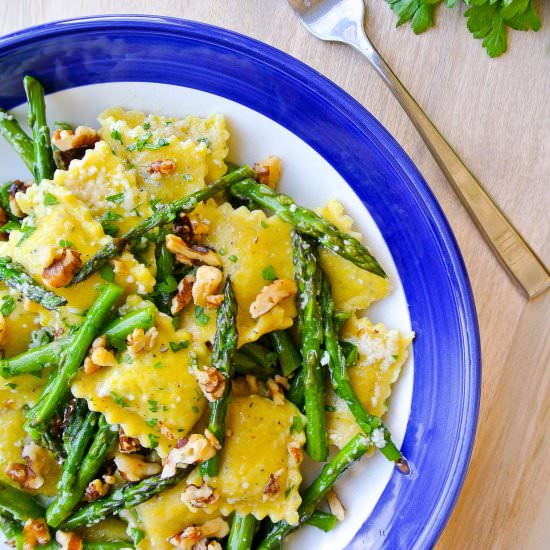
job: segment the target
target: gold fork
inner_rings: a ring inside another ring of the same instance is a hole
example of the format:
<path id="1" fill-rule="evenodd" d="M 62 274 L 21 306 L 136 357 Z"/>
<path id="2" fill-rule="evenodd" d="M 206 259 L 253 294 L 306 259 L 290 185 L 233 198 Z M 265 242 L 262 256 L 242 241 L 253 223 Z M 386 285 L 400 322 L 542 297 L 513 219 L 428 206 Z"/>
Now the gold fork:
<path id="1" fill-rule="evenodd" d="M 323 40 L 345 43 L 353 47 L 363 54 L 382 78 L 408 115 L 463 204 L 498 258 L 511 276 L 525 291 L 530 299 L 539 295 L 550 287 L 550 275 L 549 271 L 448 143 L 377 51 L 365 33 L 363 24 L 365 7 L 362 0 L 287 0 L 305 26 L 315 36 Z"/>

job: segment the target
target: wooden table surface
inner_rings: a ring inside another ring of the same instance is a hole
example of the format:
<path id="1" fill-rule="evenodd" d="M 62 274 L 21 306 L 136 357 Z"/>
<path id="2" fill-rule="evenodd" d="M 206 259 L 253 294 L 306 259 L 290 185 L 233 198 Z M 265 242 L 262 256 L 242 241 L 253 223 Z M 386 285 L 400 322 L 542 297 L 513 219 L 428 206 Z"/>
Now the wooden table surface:
<path id="1" fill-rule="evenodd" d="M 303 29 L 284 0 L 3 0 L 0 5 L 0 35 L 56 19 L 95 14 L 120 13 L 151 13 L 198 20 L 232 29 L 271 44 L 314 67 L 354 96 L 384 124 L 415 162 L 436 195 L 456 235 L 471 278 L 480 324 L 483 358 L 483 380 L 481 409 L 473 458 L 461 496 L 437 547 L 444 549 L 496 548 L 501 549 L 548 549 L 550 532 L 550 431 L 550 308 L 550 291 L 530 304 L 509 280 L 466 213 L 403 111 L 365 60 L 349 47 L 318 42 Z M 544 28 L 538 33 L 512 32 L 509 52 L 497 60 L 488 59 L 478 41 L 471 39 L 461 10 L 440 8 L 437 27 L 417 38 L 409 28 L 396 29 L 393 15 L 383 0 L 367 0 L 367 29 L 382 55 L 547 265 L 550 261 L 550 2 L 537 1 Z"/>

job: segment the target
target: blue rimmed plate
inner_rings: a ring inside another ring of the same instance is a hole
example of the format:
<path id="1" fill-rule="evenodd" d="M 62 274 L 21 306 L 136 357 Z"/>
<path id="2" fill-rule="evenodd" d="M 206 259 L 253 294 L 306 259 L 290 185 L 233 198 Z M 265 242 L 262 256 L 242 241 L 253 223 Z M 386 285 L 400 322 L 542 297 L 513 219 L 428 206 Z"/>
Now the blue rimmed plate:
<path id="1" fill-rule="evenodd" d="M 474 439 L 480 391 L 480 358 L 478 328 L 470 286 L 458 248 L 442 212 L 418 171 L 393 138 L 366 110 L 335 85 L 302 63 L 271 47 L 238 34 L 202 24 L 168 18 L 121 16 L 65 21 L 28 29 L 0 39 L 0 106 L 12 109 L 24 101 L 22 78 L 27 72 L 36 76 L 46 85 L 49 119 L 91 124 L 102 109 L 117 105 L 177 116 L 193 113 L 225 112 L 232 131 L 232 157 L 247 162 L 273 153 L 283 157 L 285 170 L 282 187 L 299 201 L 313 207 L 335 197 L 342 201 L 395 283 L 392 296 L 370 309 L 369 316 L 390 326 L 416 332 L 414 353 L 394 391 L 387 422 L 414 469 L 409 477 L 401 476 L 378 455 L 357 464 L 337 489 L 348 510 L 345 521 L 328 535 L 309 527 L 289 539 L 290 548 L 427 548 L 434 544 L 453 507 L 464 478 Z M 24 168 L 4 143 L 0 143 L 0 176 L 6 179 L 24 174 Z"/>

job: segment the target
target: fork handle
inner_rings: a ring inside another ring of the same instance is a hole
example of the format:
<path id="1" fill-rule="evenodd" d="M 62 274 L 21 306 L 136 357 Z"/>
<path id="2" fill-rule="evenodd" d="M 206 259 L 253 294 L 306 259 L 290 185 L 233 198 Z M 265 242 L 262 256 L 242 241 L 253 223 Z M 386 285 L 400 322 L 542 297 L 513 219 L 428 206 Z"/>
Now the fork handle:
<path id="1" fill-rule="evenodd" d="M 525 291 L 530 299 L 536 297 L 550 287 L 550 274 L 543 263 L 466 166 L 370 42 L 363 32 L 358 32 L 350 44 L 365 56 L 383 79 L 408 115 L 462 202 L 500 261 L 514 279 Z"/>

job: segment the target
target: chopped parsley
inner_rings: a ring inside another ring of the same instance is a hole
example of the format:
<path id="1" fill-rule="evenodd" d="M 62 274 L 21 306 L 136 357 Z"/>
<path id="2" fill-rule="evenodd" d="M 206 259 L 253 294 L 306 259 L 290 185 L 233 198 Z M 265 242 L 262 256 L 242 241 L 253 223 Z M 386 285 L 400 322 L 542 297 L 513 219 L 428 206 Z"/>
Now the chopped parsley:
<path id="1" fill-rule="evenodd" d="M 299 416 L 293 416 L 291 425 L 290 430 L 291 433 L 295 432 L 299 432 L 303 431 L 303 422 L 301 417 Z"/>
<path id="2" fill-rule="evenodd" d="M 392 354 L 393 359 L 396 360 L 399 358 L 399 355 L 395 354 Z"/>
<path id="3" fill-rule="evenodd" d="M 150 447 L 154 449 L 154 448 L 158 447 L 158 437 L 154 435 L 151 433 L 148 434 L 148 435 L 150 446 Z"/>
<path id="4" fill-rule="evenodd" d="M 125 408 L 129 407 L 129 404 L 120 395 L 113 391 L 111 391 L 111 397 L 112 395 L 114 401 L 117 405 Z"/>
<path id="5" fill-rule="evenodd" d="M 177 289 L 178 285 L 177 281 L 174 276 L 168 275 L 165 279 L 157 284 L 155 290 L 159 293 L 163 293 L 170 294 Z"/>
<path id="6" fill-rule="evenodd" d="M 231 262 L 236 263 L 238 261 L 238 257 L 235 255 L 232 255 L 228 256 L 228 258 Z"/>
<path id="7" fill-rule="evenodd" d="M 183 180 L 187 182 L 189 182 L 193 179 L 191 175 L 187 173 L 183 174 Z"/>
<path id="8" fill-rule="evenodd" d="M 267 267 L 262 270 L 262 275 L 264 280 L 269 281 L 274 281 L 278 278 L 277 277 L 274 267 L 272 265 L 268 265 Z"/>
<path id="9" fill-rule="evenodd" d="M 123 142 L 122 137 L 120 133 L 117 129 L 113 129 L 111 133 L 111 137 L 122 145 L 123 145 Z"/>
<path id="10" fill-rule="evenodd" d="M 74 243 L 71 242 L 71 241 L 63 239 L 61 239 L 60 241 L 59 239 L 58 245 L 62 248 L 69 248 L 74 247 Z"/>
<path id="11" fill-rule="evenodd" d="M 223 256 L 227 253 L 226 252 L 224 248 L 220 248 L 218 252 L 218 253 Z"/>
<path id="12" fill-rule="evenodd" d="M 154 418 L 146 420 L 145 419 L 145 423 L 149 426 L 152 427 L 155 427 L 157 424 L 158 420 Z"/>
<path id="13" fill-rule="evenodd" d="M 26 225 L 28 226 L 23 226 L 19 229 L 23 234 L 22 236 L 16 245 L 16 247 L 19 247 L 31 234 L 35 232 L 37 228 L 32 226 Z"/>
<path id="14" fill-rule="evenodd" d="M 58 201 L 56 197 L 50 193 L 46 193 L 44 196 L 44 205 L 47 206 L 52 206 L 58 204 Z"/>
<path id="15" fill-rule="evenodd" d="M 199 408 L 195 405 L 193 406 L 191 407 L 193 408 L 191 408 L 194 413 L 197 414 L 199 413 Z"/>
<path id="16" fill-rule="evenodd" d="M 124 193 L 119 193 L 114 195 L 108 196 L 104 199 L 114 204 L 119 204 L 123 202 L 125 197 Z"/>
<path id="17" fill-rule="evenodd" d="M 143 124 L 144 131 L 145 129 L 146 131 L 150 129 L 151 125 L 149 122 L 147 122 Z"/>
<path id="18" fill-rule="evenodd" d="M 17 384 L 9 382 L 5 383 L 5 385 L 6 386 L 13 390 L 17 388 Z"/>
<path id="19" fill-rule="evenodd" d="M 108 264 L 105 264 L 100 268 L 99 273 L 102 279 L 108 282 L 113 282 L 115 274 L 114 275 L 114 270 L 112 266 Z"/>
<path id="20" fill-rule="evenodd" d="M 123 216 L 113 211 L 107 211 L 102 217 L 102 221 L 113 221 L 120 220 L 124 217 Z"/>
<path id="21" fill-rule="evenodd" d="M 16 306 L 16 300 L 11 296 L 7 295 L 2 297 L 2 302 L 0 305 L 0 313 L 5 317 L 9 316 L 14 310 Z"/>
<path id="22" fill-rule="evenodd" d="M 158 402 L 155 400 L 148 400 L 149 408 L 150 412 L 154 412 L 152 413 L 158 412 Z"/>
<path id="23" fill-rule="evenodd" d="M 156 145 L 147 143 L 145 145 L 145 149 L 150 150 L 156 150 L 170 145 L 170 144 L 166 139 L 162 138 L 160 138 Z"/>
<path id="24" fill-rule="evenodd" d="M 210 317 L 204 312 L 204 308 L 200 306 L 196 306 L 195 311 L 195 318 L 197 322 L 200 326 L 205 326 L 208 324 Z"/>
<path id="25" fill-rule="evenodd" d="M 189 347 L 189 342 L 188 340 L 184 340 L 180 342 L 174 342 L 170 341 L 169 344 L 171 350 L 175 353 L 183 349 L 185 349 Z"/>
<path id="26" fill-rule="evenodd" d="M 153 368 L 159 370 L 157 369 L 161 369 L 164 368 L 164 364 L 162 362 L 158 362 L 153 365 Z"/>
<path id="27" fill-rule="evenodd" d="M 116 237 L 119 233 L 120 229 L 119 228 L 114 222 L 105 220 L 102 220 L 101 223 L 104 233 L 113 237 Z"/>
<path id="28" fill-rule="evenodd" d="M 294 488 L 296 486 L 293 484 L 286 489 L 284 493 L 285 498 L 286 500 Z"/>
<path id="29" fill-rule="evenodd" d="M 262 228 L 268 228 L 269 226 L 265 220 L 261 220 L 261 224 Z"/>

